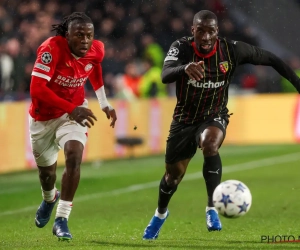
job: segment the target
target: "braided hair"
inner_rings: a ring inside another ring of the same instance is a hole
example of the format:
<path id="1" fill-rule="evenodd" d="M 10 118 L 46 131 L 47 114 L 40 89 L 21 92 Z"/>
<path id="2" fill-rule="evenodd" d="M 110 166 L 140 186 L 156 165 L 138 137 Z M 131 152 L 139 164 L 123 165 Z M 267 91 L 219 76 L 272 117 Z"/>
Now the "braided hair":
<path id="1" fill-rule="evenodd" d="M 74 21 L 80 23 L 89 23 L 93 24 L 93 23 L 90 17 L 89 17 L 83 12 L 74 12 L 68 16 L 64 17 L 62 22 L 60 24 L 56 24 L 52 25 L 52 30 L 50 31 L 56 31 L 56 35 L 59 35 L 65 37 L 66 32 L 68 31 L 68 27 L 70 23 Z"/>

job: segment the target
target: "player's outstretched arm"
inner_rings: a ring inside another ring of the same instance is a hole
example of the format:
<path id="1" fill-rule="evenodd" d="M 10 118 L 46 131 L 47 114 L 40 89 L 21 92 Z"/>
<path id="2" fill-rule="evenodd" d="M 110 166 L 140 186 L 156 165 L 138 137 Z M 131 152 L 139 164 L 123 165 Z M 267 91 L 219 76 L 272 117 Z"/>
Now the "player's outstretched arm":
<path id="1" fill-rule="evenodd" d="M 280 58 L 271 52 L 242 42 L 235 42 L 235 48 L 237 59 L 238 64 L 242 64 L 249 63 L 256 65 L 260 65 L 269 66 L 273 67 L 278 73 L 292 83 L 300 94 L 300 79 L 292 69 Z"/>

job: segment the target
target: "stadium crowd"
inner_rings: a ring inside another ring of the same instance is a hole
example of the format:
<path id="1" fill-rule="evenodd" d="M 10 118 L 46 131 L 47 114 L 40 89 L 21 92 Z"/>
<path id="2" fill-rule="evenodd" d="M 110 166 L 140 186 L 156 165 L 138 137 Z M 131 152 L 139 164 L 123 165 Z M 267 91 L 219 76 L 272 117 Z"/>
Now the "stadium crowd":
<path id="1" fill-rule="evenodd" d="M 60 22 L 63 17 L 75 11 L 84 12 L 91 17 L 94 22 L 95 32 L 95 38 L 105 42 L 106 55 L 102 64 L 106 89 L 108 97 L 131 99 L 136 98 L 146 98 L 160 96 L 174 96 L 174 85 L 162 85 L 160 78 L 161 69 L 165 55 L 173 41 L 183 36 L 190 35 L 190 24 L 196 11 L 203 9 L 208 9 L 218 14 L 220 31 L 219 35 L 230 39 L 243 41 L 259 46 L 255 33 L 250 26 L 242 26 L 233 20 L 221 0 L 194 0 L 176 1 L 166 0 L 162 1 L 158 0 L 141 1 L 137 0 L 108 0 L 104 1 L 92 0 L 85 0 L 78 2 L 67 0 L 30 0 L 26 1 L 10 0 L 0 0 L 0 101 L 21 100 L 29 97 L 29 87 L 32 69 L 36 54 L 36 50 L 40 43 L 49 37 L 55 35 L 51 30 L 51 25 Z M 284 91 L 283 82 L 278 75 L 271 76 L 264 67 L 258 67 L 244 66 L 235 74 L 234 85 L 237 89 L 249 89 L 259 93 L 280 92 Z M 294 69 L 300 69 L 298 57 L 290 61 Z M 86 88 L 88 97 L 94 95 L 91 86 L 87 83 Z"/>

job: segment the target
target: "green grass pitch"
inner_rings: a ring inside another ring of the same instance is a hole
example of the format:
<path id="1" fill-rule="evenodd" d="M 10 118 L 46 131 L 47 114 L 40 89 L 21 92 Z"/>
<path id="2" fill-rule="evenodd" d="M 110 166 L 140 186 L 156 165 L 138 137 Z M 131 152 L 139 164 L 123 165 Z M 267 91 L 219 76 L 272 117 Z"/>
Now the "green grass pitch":
<path id="1" fill-rule="evenodd" d="M 115 160 L 94 164 L 86 164 L 82 166 L 81 181 L 73 205 L 73 210 L 70 217 L 69 227 L 74 239 L 70 242 L 59 242 L 52 234 L 52 226 L 54 219 L 54 212 L 48 225 L 41 229 L 34 226 L 34 216 L 41 199 L 41 194 L 37 171 L 0 175 L 0 249 L 79 249 L 202 249 L 300 249 L 300 242 L 280 243 L 270 244 L 261 242 L 261 237 L 273 237 L 277 236 L 276 241 L 280 241 L 280 237 L 288 236 L 292 239 L 298 240 L 300 232 L 300 145 L 271 145 L 249 146 L 234 146 L 224 145 L 220 151 L 223 163 L 223 181 L 230 179 L 236 179 L 245 183 L 251 189 L 253 200 L 252 206 L 248 214 L 243 217 L 235 219 L 229 219 L 221 217 L 223 228 L 222 232 L 208 232 L 206 228 L 205 217 L 206 196 L 205 185 L 202 176 L 202 155 L 200 150 L 191 162 L 186 175 L 169 205 L 170 215 L 162 229 L 157 241 L 145 241 L 141 240 L 144 229 L 153 215 L 157 202 L 158 184 L 164 172 L 164 156 L 155 156 L 147 158 Z M 62 168 L 58 168 L 58 186 L 59 188 Z"/>

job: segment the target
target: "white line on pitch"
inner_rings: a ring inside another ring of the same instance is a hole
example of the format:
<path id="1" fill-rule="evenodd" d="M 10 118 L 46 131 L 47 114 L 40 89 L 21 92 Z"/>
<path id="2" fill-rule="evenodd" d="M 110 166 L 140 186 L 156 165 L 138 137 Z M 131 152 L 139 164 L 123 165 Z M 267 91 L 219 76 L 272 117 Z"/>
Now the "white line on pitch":
<path id="1" fill-rule="evenodd" d="M 296 160 L 300 160 L 300 153 L 292 153 L 294 154 L 280 155 L 282 156 L 271 157 L 239 164 L 232 165 L 223 167 L 222 174 L 233 172 L 237 172 L 242 171 L 269 166 L 273 166 L 277 164 L 298 161 Z M 113 190 L 105 192 L 101 192 L 87 195 L 80 196 L 76 198 L 76 202 L 80 202 L 88 200 L 95 198 L 98 198 L 129 193 L 142 190 L 151 188 L 158 187 L 159 181 L 154 181 L 146 183 L 133 185 L 123 188 Z M 5 211 L 0 213 L 0 216 L 11 215 L 25 212 L 30 211 L 37 209 L 38 205 L 32 206 L 25 207 L 21 209 Z M 193 180 L 203 178 L 202 172 L 198 172 L 185 175 L 184 180 L 185 181 Z"/>

